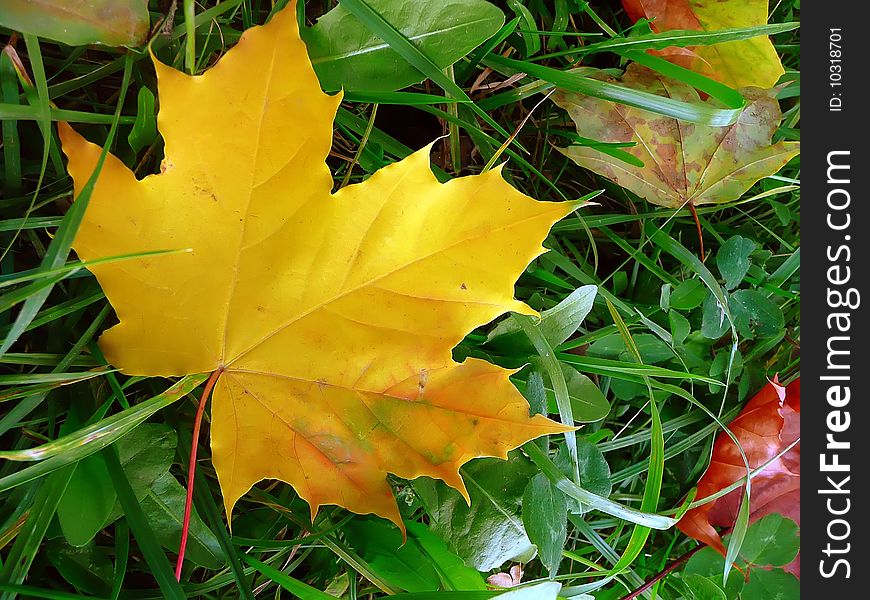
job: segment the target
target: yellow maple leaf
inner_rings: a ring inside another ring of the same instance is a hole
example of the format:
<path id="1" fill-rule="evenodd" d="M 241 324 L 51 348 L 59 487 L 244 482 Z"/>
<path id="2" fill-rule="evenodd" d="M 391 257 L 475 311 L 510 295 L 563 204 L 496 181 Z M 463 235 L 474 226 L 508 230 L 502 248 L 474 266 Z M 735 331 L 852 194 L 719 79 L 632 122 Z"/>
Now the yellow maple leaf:
<path id="1" fill-rule="evenodd" d="M 117 158 L 107 157 L 73 247 L 84 260 L 147 250 L 191 248 L 191 252 L 92 267 L 121 322 L 102 335 L 100 344 L 110 362 L 130 375 L 170 376 L 219 371 L 213 396 L 211 442 L 214 462 L 229 519 L 236 501 L 260 480 L 271 478 L 289 482 L 315 513 L 320 505 L 336 504 L 358 513 L 375 513 L 403 526 L 386 474 L 438 477 L 467 496 L 458 467 L 476 456 L 499 456 L 535 437 L 568 429 L 541 416 L 529 417 L 527 403 L 509 381 L 510 371 L 476 359 L 454 363 L 450 351 L 470 330 L 508 311 L 536 314 L 513 296 L 513 284 L 524 268 L 543 251 L 542 242 L 553 223 L 574 209 L 571 203 L 540 203 L 511 188 L 497 170 L 440 184 L 429 169 L 429 147 L 377 172 L 368 180 L 331 194 L 332 178 L 324 160 L 331 147 L 332 122 L 342 96 L 322 93 L 299 35 L 293 2 L 264 26 L 253 28 L 206 74 L 191 77 L 155 61 L 160 95 L 159 127 L 166 144 L 161 173 L 138 180 Z M 93 171 L 101 150 L 63 124 L 59 129 L 77 194 Z"/>

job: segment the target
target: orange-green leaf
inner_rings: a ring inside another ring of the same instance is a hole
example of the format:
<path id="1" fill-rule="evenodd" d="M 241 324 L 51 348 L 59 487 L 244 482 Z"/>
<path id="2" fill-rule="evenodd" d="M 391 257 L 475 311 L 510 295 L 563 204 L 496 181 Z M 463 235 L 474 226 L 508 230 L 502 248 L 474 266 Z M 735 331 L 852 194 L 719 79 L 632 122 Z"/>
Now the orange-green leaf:
<path id="1" fill-rule="evenodd" d="M 536 255 L 552 224 L 572 210 L 572 204 L 537 202 L 509 186 L 497 170 L 440 184 L 429 168 L 428 147 L 332 195 L 332 178 L 325 161 L 331 145 L 332 125 L 341 97 L 322 93 L 298 32 L 293 2 L 264 26 L 247 30 L 236 46 L 202 76 L 191 77 L 156 61 L 160 100 L 158 123 L 166 148 L 161 173 L 138 180 L 116 157 L 107 158 L 74 246 L 83 260 L 162 247 L 192 251 L 92 268 L 121 320 L 99 340 L 109 361 L 129 374 L 163 376 L 222 370 L 213 397 L 211 439 L 213 456 L 228 515 L 239 498 L 261 479 L 278 479 L 290 483 L 316 512 L 320 505 L 337 504 L 359 513 L 376 513 L 403 527 L 386 475 L 438 477 L 465 494 L 459 466 L 477 456 L 499 456 L 539 435 L 567 430 L 542 416 L 529 417 L 529 406 L 508 379 L 512 372 L 472 358 L 455 364 L 450 351 L 470 330 L 508 311 L 535 313 L 513 297 L 514 281 Z M 78 191 L 91 173 L 101 150 L 64 125 L 60 133 Z"/>
<path id="2" fill-rule="evenodd" d="M 784 72 L 781 62 L 773 45 L 767 36 L 759 36 L 750 39 L 696 47 L 692 49 L 672 48 L 659 53 L 676 63 L 719 80 L 732 87 L 755 86 L 765 88 L 772 88 Z M 710 31 L 766 25 L 768 16 L 768 0 L 623 0 L 623 5 L 632 19 L 646 18 L 652 20 L 650 27 L 657 32 L 676 30 L 693 30 Z"/>
<path id="3" fill-rule="evenodd" d="M 563 153 L 581 166 L 591 170 L 659 206 L 677 208 L 690 203 L 695 205 L 730 202 L 737 199 L 761 178 L 774 174 L 799 152 L 799 144 L 795 142 L 771 143 L 771 138 L 781 119 L 781 112 L 773 91 L 749 88 L 741 90 L 748 104 L 735 124 L 723 128 L 687 123 L 639 109 L 575 93 L 560 91 L 553 95 L 553 100 L 568 111 L 580 136 L 610 143 L 636 143 L 631 147 L 622 148 L 643 162 L 643 166 L 632 164 L 588 146 L 572 146 L 562 149 Z M 701 102 L 698 92 L 690 86 L 664 77 L 640 65 L 631 64 L 620 81 L 621 85 L 689 102 Z"/>
<path id="4" fill-rule="evenodd" d="M 139 46 L 145 42 L 149 28 L 148 0 L 3 0 L 0 10 L 0 25 L 26 33 L 34 34 L 71 45 L 82 45 L 98 43 L 113 46 Z"/>

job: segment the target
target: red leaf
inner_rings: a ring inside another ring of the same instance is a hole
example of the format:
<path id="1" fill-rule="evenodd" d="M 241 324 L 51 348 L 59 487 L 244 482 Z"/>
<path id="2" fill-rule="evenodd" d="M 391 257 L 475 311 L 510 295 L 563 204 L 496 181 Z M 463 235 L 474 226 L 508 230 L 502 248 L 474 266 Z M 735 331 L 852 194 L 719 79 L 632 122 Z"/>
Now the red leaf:
<path id="1" fill-rule="evenodd" d="M 650 25 L 653 30 L 657 32 L 672 30 L 700 30 L 704 29 L 693 11 L 691 6 L 687 0 L 622 0 L 623 7 L 633 22 L 643 18 L 653 19 Z"/>
<path id="2" fill-rule="evenodd" d="M 739 441 L 752 469 L 761 467 L 800 437 L 800 378 L 784 388 L 775 379 L 757 394 L 730 424 L 729 428 Z M 769 465 L 751 480 L 750 523 L 770 513 L 779 513 L 800 523 L 800 443 Z M 709 545 L 724 555 L 725 549 L 720 536 L 715 527 L 733 527 L 743 491 L 742 487 L 715 501 L 689 511 L 676 526 L 685 534 Z M 704 499 L 746 476 L 746 468 L 736 445 L 725 432 L 721 432 L 714 445 L 710 464 L 698 484 L 697 498 Z M 785 568 L 799 577 L 799 556 Z"/>
<path id="3" fill-rule="evenodd" d="M 650 49 L 651 53 L 736 88 L 751 87 L 772 88 L 784 72 L 776 50 L 767 36 L 757 36 L 752 38 L 711 45 L 703 45 L 690 48 L 670 48 L 659 51 Z M 627 14 L 634 21 L 644 18 L 650 20 L 649 26 L 656 33 L 679 30 L 713 31 L 762 25 L 768 22 L 768 0 L 733 0 L 729 2 L 701 0 L 621 0 Z"/>

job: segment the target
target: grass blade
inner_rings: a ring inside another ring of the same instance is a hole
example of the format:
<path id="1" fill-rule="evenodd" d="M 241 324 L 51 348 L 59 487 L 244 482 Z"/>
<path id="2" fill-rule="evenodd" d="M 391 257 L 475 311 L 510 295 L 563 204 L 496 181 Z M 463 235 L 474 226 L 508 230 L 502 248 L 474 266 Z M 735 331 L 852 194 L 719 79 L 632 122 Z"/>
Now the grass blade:
<path id="1" fill-rule="evenodd" d="M 201 471 L 197 470 L 195 474 L 194 500 L 197 511 L 217 538 L 228 560 L 231 571 L 236 584 L 235 590 L 239 598 L 246 600 L 254 600 L 250 579 L 245 573 L 241 560 L 241 555 L 230 537 L 220 511 L 213 497 L 207 481 Z M 189 449 L 191 445 L 191 433 L 182 427 L 176 427 L 179 441 L 177 454 L 181 461 L 183 470 L 188 468 L 189 455 L 180 449 Z"/>
<path id="2" fill-rule="evenodd" d="M 19 402 L 0 419 L 0 436 L 14 427 L 43 401 L 52 387 L 40 390 Z M 98 315 L 65 356 L 51 372 L 60 373 L 65 371 L 79 355 L 87 344 L 90 343 L 97 331 L 108 314 L 109 307 L 105 307 Z"/>
<path id="3" fill-rule="evenodd" d="M 628 50 L 642 51 L 653 49 L 660 50 L 672 47 L 702 46 L 749 39 L 760 36 L 767 36 L 787 32 L 798 28 L 800 24 L 796 22 L 788 22 L 740 28 L 730 28 L 711 31 L 685 30 L 672 30 L 623 38 L 619 37 L 583 47 L 545 55 L 549 58 L 569 54 L 573 55 L 590 54 L 605 51 L 621 52 Z"/>
<path id="4" fill-rule="evenodd" d="M 74 239 L 85 212 L 98 176 L 118 129 L 120 118 L 120 114 L 130 81 L 132 65 L 132 54 L 128 54 L 125 62 L 124 73 L 114 120 L 106 141 L 93 173 L 72 205 L 57 230 L 40 267 L 47 270 L 59 268 L 66 262 Z M 26 300 L 14 322 L 11 330 L 6 336 L 0 348 L 0 356 L 4 355 L 27 328 L 44 303 L 54 285 L 41 290 Z"/>
<path id="5" fill-rule="evenodd" d="M 565 425 L 574 427 L 574 419 L 567 385 L 562 368 L 550 343 L 538 328 L 532 317 L 526 315 L 512 314 L 511 317 L 520 327 L 534 346 L 550 378 L 553 387 L 561 421 Z M 572 465 L 574 483 L 579 487 L 581 483 L 579 462 L 575 430 L 564 432 L 565 439 Z"/>
<path id="6" fill-rule="evenodd" d="M 92 425 L 82 428 L 74 433 L 34 449 L 11 451 L 4 451 L 0 457 L 9 460 L 40 460 L 41 462 L 6 476 L 0 479 L 0 493 L 43 476 L 80 460 L 110 445 L 159 410 L 171 404 L 192 391 L 205 380 L 205 375 L 192 375 L 184 378 L 162 394 Z"/>
<path id="7" fill-rule="evenodd" d="M 587 491 L 567 479 L 542 449 L 534 443 L 528 443 L 523 446 L 524 452 L 531 458 L 542 472 L 563 492 L 579 501 L 605 513 L 637 524 L 645 529 L 648 527 L 660 530 L 667 530 L 676 523 L 675 519 L 648 511 L 642 506 L 641 511 L 630 508 Z"/>
<path id="8" fill-rule="evenodd" d="M 37 493 L 26 520 L 6 558 L 0 577 L 3 582 L 14 584 L 23 583 L 56 511 L 65 490 L 73 474 L 75 467 L 71 465 L 55 473 L 45 481 Z M 14 592 L 7 592 L 0 596 L 3 600 L 11 600 L 18 595 Z"/>
<path id="9" fill-rule="evenodd" d="M 241 555 L 242 559 L 248 564 L 290 593 L 301 600 L 334 600 L 334 597 L 284 573 L 266 564 L 247 555 Z"/>
<path id="10" fill-rule="evenodd" d="M 184 600 L 186 596 L 179 583 L 175 578 L 172 568 L 146 518 L 129 482 L 114 448 L 108 448 L 103 451 L 102 455 L 114 484 L 118 497 L 131 530 L 145 559 L 164 597 L 168 600 Z"/>
<path id="11" fill-rule="evenodd" d="M 735 123 L 746 104 L 741 95 L 739 104 L 732 103 L 721 109 L 705 103 L 690 103 L 672 99 L 591 78 L 567 71 L 563 71 L 529 62 L 512 59 L 491 54 L 483 63 L 496 67 L 504 67 L 515 72 L 523 72 L 529 75 L 543 80 L 563 89 L 623 104 L 689 122 L 712 126 L 725 126 Z"/>

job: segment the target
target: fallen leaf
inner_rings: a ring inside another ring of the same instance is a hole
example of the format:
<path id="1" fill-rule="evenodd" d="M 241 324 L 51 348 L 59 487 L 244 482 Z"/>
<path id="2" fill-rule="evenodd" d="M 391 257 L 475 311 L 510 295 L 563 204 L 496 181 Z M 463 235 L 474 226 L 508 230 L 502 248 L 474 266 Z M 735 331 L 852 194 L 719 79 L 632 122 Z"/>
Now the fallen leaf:
<path id="1" fill-rule="evenodd" d="M 763 388 L 728 426 L 739 441 L 751 468 L 755 469 L 765 464 L 800 437 L 800 378 L 783 388 L 775 380 Z M 782 514 L 800 524 L 800 443 L 772 462 L 751 480 L 750 523 L 770 513 Z M 741 487 L 714 501 L 688 511 L 676 526 L 685 534 L 711 546 L 725 556 L 725 548 L 715 527 L 730 527 L 734 524 L 743 492 Z M 716 493 L 746 476 L 746 468 L 736 445 L 725 432 L 720 432 L 714 445 L 710 464 L 697 485 L 697 498 L 702 499 Z M 799 556 L 785 569 L 799 576 Z"/>
<path id="2" fill-rule="evenodd" d="M 735 201 L 761 178 L 774 174 L 799 152 L 799 142 L 771 142 L 771 138 L 781 119 L 781 112 L 773 91 L 748 88 L 741 91 L 748 103 L 737 122 L 724 128 L 687 123 L 643 110 L 579 94 L 560 90 L 553 95 L 555 103 L 567 110 L 580 136 L 610 143 L 634 142 L 635 146 L 622 148 L 642 161 L 644 166 L 636 166 L 587 146 L 571 146 L 560 150 L 577 164 L 609 179 L 654 204 L 670 208 Z M 693 103 L 700 103 L 698 92 L 690 86 L 664 77 L 640 65 L 631 64 L 619 82 L 624 86 Z"/>
<path id="3" fill-rule="evenodd" d="M 690 48 L 671 48 L 656 53 L 675 63 L 714 78 L 732 87 L 754 86 L 764 88 L 771 88 L 777 83 L 784 70 L 773 44 L 767 36 L 757 36 L 750 39 Z M 635 21 L 641 18 L 651 19 L 650 27 L 656 32 L 675 30 L 715 31 L 722 29 L 744 28 L 768 24 L 768 0 L 622 0 L 623 5 L 630 18 Z"/>
<path id="4" fill-rule="evenodd" d="M 529 417 L 529 406 L 508 379 L 513 372 L 475 359 L 454 363 L 450 351 L 469 331 L 507 311 L 535 314 L 526 304 L 513 299 L 513 283 L 530 261 L 544 251 L 541 244 L 553 223 L 574 209 L 572 204 L 537 202 L 509 186 L 497 170 L 440 184 L 429 167 L 428 147 L 374 174 L 366 182 L 331 193 L 333 181 L 325 160 L 331 145 L 332 122 L 342 97 L 323 94 L 298 33 L 294 1 L 264 26 L 253 28 L 205 75 L 191 77 L 155 60 L 160 96 L 159 128 L 166 144 L 161 173 L 138 180 L 117 158 L 108 155 L 73 247 L 83 260 L 156 249 L 191 249 L 187 252 L 93 267 L 121 322 L 102 335 L 100 345 L 111 363 L 130 375 L 166 376 L 220 371 L 212 400 L 211 446 L 228 519 L 237 500 L 259 481 L 269 478 L 289 482 L 315 513 L 322 504 L 337 504 L 355 512 L 380 514 L 404 528 L 386 474 L 409 478 L 426 475 L 443 480 L 469 498 L 458 468 L 476 456 L 506 457 L 509 450 L 539 435 L 567 430 L 542 416 Z M 64 125 L 59 128 L 78 194 L 93 170 L 101 150 Z"/>
<path id="5" fill-rule="evenodd" d="M 145 43 L 149 29 L 148 0 L 4 0 L 0 9 L 0 26 L 62 42 L 69 45 L 105 44 L 111 46 L 139 46 Z"/>

